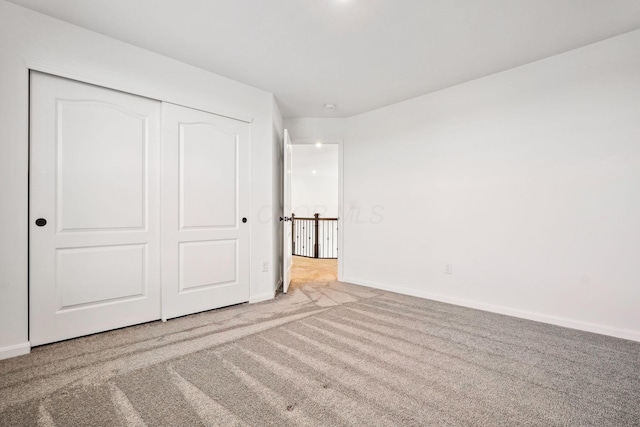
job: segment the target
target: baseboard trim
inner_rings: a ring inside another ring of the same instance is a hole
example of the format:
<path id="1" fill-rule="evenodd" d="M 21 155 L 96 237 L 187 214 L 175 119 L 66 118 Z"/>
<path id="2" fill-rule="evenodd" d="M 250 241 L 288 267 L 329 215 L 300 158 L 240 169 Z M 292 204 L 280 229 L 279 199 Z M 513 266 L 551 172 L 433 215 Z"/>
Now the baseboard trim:
<path id="1" fill-rule="evenodd" d="M 275 292 L 268 292 L 270 293 L 266 293 L 250 297 L 249 302 L 251 304 L 257 303 L 269 300 L 274 298 L 275 296 Z"/>
<path id="2" fill-rule="evenodd" d="M 640 331 L 628 330 L 610 327 L 572 319 L 554 316 L 488 304 L 460 298 L 450 297 L 444 295 L 402 287 L 392 286 L 374 282 L 352 278 L 344 278 L 344 282 L 392 292 L 446 303 L 514 317 L 526 319 L 583 331 L 589 332 L 640 342 Z"/>
<path id="3" fill-rule="evenodd" d="M 31 349 L 30 343 L 26 342 L 21 344 L 5 347 L 0 348 L 0 360 L 19 356 L 29 354 Z"/>

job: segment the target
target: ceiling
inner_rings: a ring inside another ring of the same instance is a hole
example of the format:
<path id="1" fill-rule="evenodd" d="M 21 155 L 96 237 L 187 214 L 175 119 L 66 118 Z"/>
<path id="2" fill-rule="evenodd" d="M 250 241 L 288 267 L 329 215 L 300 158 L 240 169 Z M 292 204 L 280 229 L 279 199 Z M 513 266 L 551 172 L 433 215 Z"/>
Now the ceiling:
<path id="1" fill-rule="evenodd" d="M 285 117 L 347 117 L 524 64 L 640 28 L 640 0 L 9 0 L 17 4 L 273 93 Z M 326 103 L 337 104 L 335 111 L 324 108 Z"/>

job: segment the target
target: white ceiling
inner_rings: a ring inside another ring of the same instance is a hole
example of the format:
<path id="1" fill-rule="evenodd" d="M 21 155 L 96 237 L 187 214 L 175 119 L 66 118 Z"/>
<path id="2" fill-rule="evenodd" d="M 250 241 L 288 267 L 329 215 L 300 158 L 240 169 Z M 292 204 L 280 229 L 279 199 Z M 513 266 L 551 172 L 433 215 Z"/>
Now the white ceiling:
<path id="1" fill-rule="evenodd" d="M 346 117 L 511 68 L 640 28 L 640 0 L 9 0 L 14 3 L 274 93 L 285 117 Z M 337 103 L 337 110 L 329 111 L 323 107 L 325 103 Z"/>

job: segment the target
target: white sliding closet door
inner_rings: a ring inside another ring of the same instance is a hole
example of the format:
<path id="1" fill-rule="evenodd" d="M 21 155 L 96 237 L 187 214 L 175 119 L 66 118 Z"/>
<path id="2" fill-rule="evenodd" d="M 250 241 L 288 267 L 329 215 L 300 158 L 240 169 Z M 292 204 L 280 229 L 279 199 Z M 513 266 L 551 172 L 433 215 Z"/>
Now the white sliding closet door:
<path id="1" fill-rule="evenodd" d="M 250 169 L 249 125 L 243 122 L 180 106 L 163 103 L 163 181 L 162 318 L 164 319 L 249 301 L 249 241 Z"/>
<path id="2" fill-rule="evenodd" d="M 160 318 L 160 136 L 161 102 L 36 72 L 31 73 L 30 202 L 30 341 L 33 346 L 153 320 Z"/>

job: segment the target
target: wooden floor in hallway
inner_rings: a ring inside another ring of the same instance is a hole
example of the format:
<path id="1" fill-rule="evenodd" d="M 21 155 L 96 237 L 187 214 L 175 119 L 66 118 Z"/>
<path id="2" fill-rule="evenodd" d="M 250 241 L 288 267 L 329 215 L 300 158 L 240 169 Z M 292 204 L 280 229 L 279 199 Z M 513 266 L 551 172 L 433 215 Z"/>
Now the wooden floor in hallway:
<path id="1" fill-rule="evenodd" d="M 291 286 L 301 285 L 306 283 L 325 282 L 330 282 L 337 281 L 337 259 L 320 259 L 295 256 L 294 255 L 291 276 Z"/>

